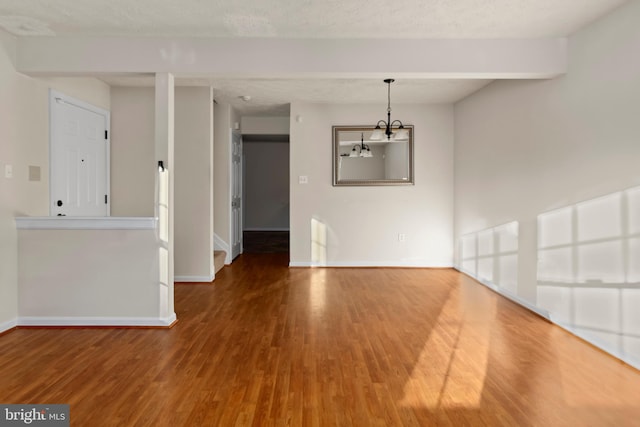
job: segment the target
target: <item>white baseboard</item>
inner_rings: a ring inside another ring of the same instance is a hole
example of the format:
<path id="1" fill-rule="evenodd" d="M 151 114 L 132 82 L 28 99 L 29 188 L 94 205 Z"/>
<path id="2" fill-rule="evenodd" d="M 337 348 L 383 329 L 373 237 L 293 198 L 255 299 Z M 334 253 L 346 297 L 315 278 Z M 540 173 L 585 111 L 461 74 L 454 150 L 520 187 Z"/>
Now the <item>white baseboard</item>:
<path id="1" fill-rule="evenodd" d="M 45 229 L 62 230 L 73 229 L 122 230 L 128 230 L 155 229 L 158 223 L 157 218 L 152 217 L 65 217 L 49 216 L 51 217 L 15 217 L 16 228 L 21 229 Z"/>
<path id="2" fill-rule="evenodd" d="M 518 296 L 511 293 L 491 282 L 486 281 L 475 277 L 464 270 L 458 267 L 453 267 L 459 272 L 466 275 L 476 281 L 485 286 L 504 297 L 516 303 L 533 312 L 550 321 L 551 321 L 550 315 L 548 311 L 540 308 L 523 299 Z"/>
<path id="3" fill-rule="evenodd" d="M 169 317 L 165 318 L 141 317 L 132 317 L 128 318 L 122 317 L 33 317 L 21 317 L 18 319 L 17 326 L 113 326 L 115 327 L 130 326 L 134 327 L 139 326 L 164 327 L 169 326 L 176 321 L 176 316 L 173 312 Z"/>
<path id="4" fill-rule="evenodd" d="M 304 262 L 294 262 L 290 261 L 289 263 L 289 267 L 311 267 L 310 263 Z"/>
<path id="5" fill-rule="evenodd" d="M 17 319 L 13 319 L 11 320 L 6 322 L 0 323 L 0 333 L 7 331 L 16 327 L 17 325 L 18 327 L 18 321 Z"/>
<path id="6" fill-rule="evenodd" d="M 222 239 L 216 234 L 214 232 L 214 250 L 220 250 L 225 252 L 226 254 L 225 261 L 225 265 L 227 265 L 231 264 L 232 259 L 231 258 L 231 251 L 229 245 Z"/>
<path id="7" fill-rule="evenodd" d="M 209 283 L 213 281 L 214 279 L 214 275 L 209 275 L 211 276 L 175 276 L 174 278 L 174 282 L 198 282 Z"/>
<path id="8" fill-rule="evenodd" d="M 476 278 L 472 275 L 460 268 L 456 267 L 454 268 L 504 297 L 509 299 L 518 304 L 548 320 L 552 323 L 607 353 L 621 360 L 636 369 L 640 370 L 640 361 L 627 355 L 606 347 L 591 339 L 587 336 L 569 325 L 556 322 L 548 311 L 544 310 L 513 294 L 502 289 L 493 283 Z"/>
<path id="9" fill-rule="evenodd" d="M 640 370 L 640 359 L 634 357 L 626 354 L 618 350 L 613 349 L 603 345 L 587 336 L 569 325 L 564 324 L 556 322 L 552 319 L 550 319 L 552 323 L 596 347 L 605 352 L 611 355 L 633 367 L 638 370 Z"/>
<path id="10" fill-rule="evenodd" d="M 307 262 L 295 262 L 293 261 L 289 263 L 289 267 L 342 267 L 346 268 L 351 267 L 355 268 L 366 267 L 375 268 L 373 267 L 408 268 L 452 268 L 452 265 L 448 264 L 437 264 L 414 261 L 371 261 L 373 262 L 365 261 L 332 261 L 320 264 L 321 263 Z"/>

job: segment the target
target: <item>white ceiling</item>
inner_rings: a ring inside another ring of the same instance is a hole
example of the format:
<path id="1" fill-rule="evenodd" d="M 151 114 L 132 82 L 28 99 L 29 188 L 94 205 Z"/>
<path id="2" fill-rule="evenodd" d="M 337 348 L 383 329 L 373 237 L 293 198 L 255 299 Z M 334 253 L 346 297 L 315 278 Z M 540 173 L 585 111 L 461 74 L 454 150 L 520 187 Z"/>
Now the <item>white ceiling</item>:
<path id="1" fill-rule="evenodd" d="M 628 0 L 394 0 L 209 0 L 1 0 L 0 5 L 0 27 L 17 36 L 88 36 L 233 37 L 401 39 L 405 38 L 442 39 L 546 38 L 567 36 Z M 178 76 L 177 85 L 213 84 L 217 98 L 230 102 L 244 114 L 287 113 L 289 102 L 296 101 L 348 103 L 386 103 L 386 86 L 381 80 L 357 79 L 220 79 L 213 76 L 196 79 L 183 79 Z M 397 81 L 392 87 L 392 103 L 437 103 L 458 101 L 487 84 L 487 80 L 414 79 Z M 151 77 L 137 77 L 105 77 L 105 82 L 116 85 L 153 85 Z M 239 95 L 249 95 L 253 98 L 248 103 L 239 99 Z M 393 52 L 386 58 L 381 52 L 381 60 L 393 60 Z"/>
<path id="2" fill-rule="evenodd" d="M 131 0 L 3 0 L 0 4 L 0 24 L 10 32 L 21 35 L 41 34 L 70 35 L 235 37 L 353 38 L 528 38 L 564 36 L 571 33 L 615 7 L 621 5 L 626 0 L 342 0 Z"/>

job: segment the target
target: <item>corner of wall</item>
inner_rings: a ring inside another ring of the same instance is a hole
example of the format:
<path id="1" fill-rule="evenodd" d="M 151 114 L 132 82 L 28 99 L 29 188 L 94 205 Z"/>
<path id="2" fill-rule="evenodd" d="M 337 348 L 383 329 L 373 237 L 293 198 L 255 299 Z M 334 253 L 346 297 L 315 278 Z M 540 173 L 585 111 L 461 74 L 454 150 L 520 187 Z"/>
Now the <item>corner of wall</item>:
<path id="1" fill-rule="evenodd" d="M 15 318 L 8 321 L 0 323 L 0 334 L 1 334 L 17 327 L 18 323 L 18 320 L 19 319 Z"/>

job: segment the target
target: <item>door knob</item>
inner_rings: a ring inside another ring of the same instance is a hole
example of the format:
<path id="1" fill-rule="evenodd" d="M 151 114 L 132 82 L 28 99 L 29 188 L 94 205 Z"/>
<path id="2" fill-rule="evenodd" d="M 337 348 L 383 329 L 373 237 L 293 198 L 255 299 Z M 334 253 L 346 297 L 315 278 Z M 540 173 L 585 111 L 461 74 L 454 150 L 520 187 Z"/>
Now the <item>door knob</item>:
<path id="1" fill-rule="evenodd" d="M 57 204 L 58 208 L 59 207 L 63 205 L 63 202 L 60 200 L 58 200 L 56 204 Z"/>

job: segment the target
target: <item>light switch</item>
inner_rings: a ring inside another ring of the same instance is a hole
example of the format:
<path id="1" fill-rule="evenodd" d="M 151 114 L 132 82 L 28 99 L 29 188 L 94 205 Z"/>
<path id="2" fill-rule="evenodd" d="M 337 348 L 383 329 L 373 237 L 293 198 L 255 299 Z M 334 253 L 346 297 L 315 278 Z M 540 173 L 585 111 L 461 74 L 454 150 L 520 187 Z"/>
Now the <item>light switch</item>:
<path id="1" fill-rule="evenodd" d="M 8 164 L 6 164 L 5 167 L 5 178 L 9 179 L 13 178 L 13 172 L 12 165 Z"/>
<path id="2" fill-rule="evenodd" d="M 299 184 L 308 184 L 308 176 L 299 176 Z"/>

